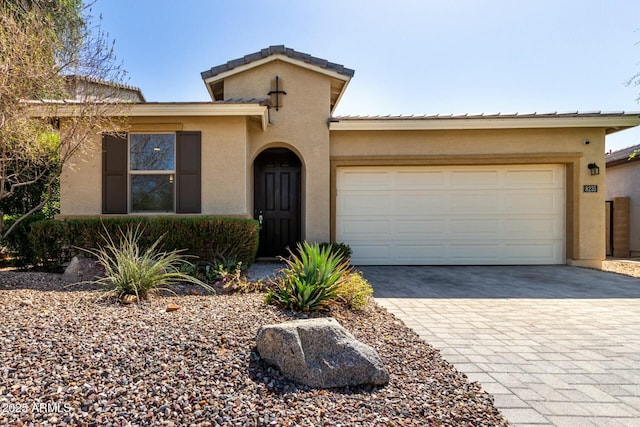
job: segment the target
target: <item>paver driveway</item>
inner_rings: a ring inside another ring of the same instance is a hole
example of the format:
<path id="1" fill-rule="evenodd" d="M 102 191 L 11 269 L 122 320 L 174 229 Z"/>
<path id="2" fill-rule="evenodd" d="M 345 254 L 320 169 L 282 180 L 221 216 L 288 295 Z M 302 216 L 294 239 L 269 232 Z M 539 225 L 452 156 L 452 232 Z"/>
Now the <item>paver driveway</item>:
<path id="1" fill-rule="evenodd" d="M 640 279 L 603 272 L 566 266 L 400 267 L 367 267 L 360 268 L 374 287 L 376 301 L 400 318 L 426 341 L 440 350 L 445 358 L 495 397 L 496 405 L 513 425 L 602 426 L 640 426 Z"/>

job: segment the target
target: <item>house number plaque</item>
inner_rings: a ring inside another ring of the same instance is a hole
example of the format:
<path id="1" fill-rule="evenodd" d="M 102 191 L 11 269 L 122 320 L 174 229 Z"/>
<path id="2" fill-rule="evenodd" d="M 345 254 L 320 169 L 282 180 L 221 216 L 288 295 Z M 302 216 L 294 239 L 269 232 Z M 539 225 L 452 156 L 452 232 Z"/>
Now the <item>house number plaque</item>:
<path id="1" fill-rule="evenodd" d="M 597 193 L 598 191 L 598 186 L 596 185 L 584 185 L 583 188 L 583 192 L 588 193 Z"/>

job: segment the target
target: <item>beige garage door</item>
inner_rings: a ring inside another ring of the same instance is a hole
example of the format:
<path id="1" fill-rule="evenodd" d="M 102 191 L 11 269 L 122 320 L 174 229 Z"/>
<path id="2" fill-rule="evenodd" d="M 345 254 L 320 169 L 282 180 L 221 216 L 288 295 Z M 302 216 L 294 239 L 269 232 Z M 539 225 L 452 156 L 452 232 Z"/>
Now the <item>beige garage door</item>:
<path id="1" fill-rule="evenodd" d="M 342 167 L 337 169 L 336 240 L 350 245 L 353 250 L 353 263 L 357 265 L 398 265 L 557 264 L 564 263 L 565 169 L 563 165 L 501 165 L 497 166 L 399 167 Z"/>

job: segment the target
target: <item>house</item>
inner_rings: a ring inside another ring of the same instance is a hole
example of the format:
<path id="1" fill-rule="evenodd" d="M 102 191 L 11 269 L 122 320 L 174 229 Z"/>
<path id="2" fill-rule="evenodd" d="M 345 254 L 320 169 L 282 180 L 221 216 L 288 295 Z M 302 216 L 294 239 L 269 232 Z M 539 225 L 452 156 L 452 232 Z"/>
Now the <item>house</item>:
<path id="1" fill-rule="evenodd" d="M 262 224 L 259 257 L 283 255 L 286 248 L 301 240 L 346 242 L 352 247 L 354 264 L 566 264 L 599 267 L 604 256 L 604 174 L 594 174 L 589 165 L 604 165 L 605 135 L 639 125 L 639 114 L 589 112 L 471 115 L 335 117 L 333 113 L 355 72 L 347 67 L 281 46 L 273 46 L 204 71 L 201 76 L 212 102 L 174 103 L 139 102 L 130 107 L 127 134 L 96 136 L 87 154 L 66 168 L 61 179 L 61 218 L 127 215 L 205 215 L 258 218 Z"/>
<path id="2" fill-rule="evenodd" d="M 605 193 L 608 207 L 607 213 L 610 218 L 606 241 L 608 249 L 607 253 L 616 257 L 640 256 L 640 157 L 633 154 L 640 152 L 640 144 L 606 154 L 605 158 L 606 164 L 606 176 L 607 184 Z"/>

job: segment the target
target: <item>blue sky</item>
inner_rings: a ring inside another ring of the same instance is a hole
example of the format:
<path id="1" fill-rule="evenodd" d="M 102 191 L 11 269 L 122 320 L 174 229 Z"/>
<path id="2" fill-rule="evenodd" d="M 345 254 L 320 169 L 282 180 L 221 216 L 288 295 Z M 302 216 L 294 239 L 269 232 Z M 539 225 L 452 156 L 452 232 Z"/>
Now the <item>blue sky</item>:
<path id="1" fill-rule="evenodd" d="M 335 115 L 435 114 L 592 111 L 640 111 L 640 88 L 624 84 L 640 70 L 640 0 L 440 0 L 260 0 L 98 0 L 92 7 L 94 16 L 102 16 L 102 27 L 115 42 L 116 53 L 129 74 L 129 84 L 140 87 L 149 101 L 201 101 L 210 100 L 199 72 L 271 45 L 282 45 L 344 65 L 356 71 Z M 607 149 L 618 149 L 640 143 L 640 129 L 636 128 L 607 137 Z"/>

